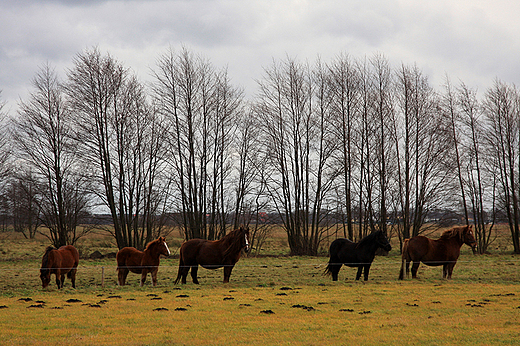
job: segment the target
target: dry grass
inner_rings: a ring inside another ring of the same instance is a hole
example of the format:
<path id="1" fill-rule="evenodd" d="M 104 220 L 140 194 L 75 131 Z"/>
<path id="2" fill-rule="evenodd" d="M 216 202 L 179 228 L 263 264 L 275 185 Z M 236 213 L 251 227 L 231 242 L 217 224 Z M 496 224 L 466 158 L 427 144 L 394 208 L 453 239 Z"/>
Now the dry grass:
<path id="1" fill-rule="evenodd" d="M 327 257 L 262 257 L 241 259 L 233 271 L 230 284 L 222 284 L 222 270 L 199 270 L 200 285 L 173 285 L 178 263 L 176 258 L 163 259 L 159 271 L 159 285 L 139 288 L 139 275 L 130 274 L 128 287 L 116 286 L 115 259 L 81 260 L 76 290 L 70 288 L 70 282 L 65 280 L 65 289 L 58 291 L 54 285 L 42 291 L 39 276 L 40 256 L 47 244 L 42 240 L 4 239 L 0 244 L 0 340 L 6 345 L 46 345 L 50 344 L 83 345 L 99 344 L 152 345 L 232 345 L 236 344 L 295 345 L 338 344 L 442 345 L 446 344 L 469 345 L 514 344 L 520 336 L 520 296 L 519 257 L 506 252 L 474 257 L 465 245 L 451 281 L 442 280 L 440 267 L 420 267 L 418 280 L 396 281 L 400 264 L 398 251 L 392 251 L 388 257 L 376 257 L 368 282 L 354 282 L 355 269 L 343 267 L 340 273 L 340 281 L 334 283 L 323 272 Z M 112 251 L 111 239 L 98 234 L 83 240 L 85 248 Z M 105 274 L 104 288 L 100 285 L 102 268 Z M 282 248 L 282 236 L 273 239 Z M 175 246 L 169 240 L 171 250 L 175 253 Z"/>
<path id="2" fill-rule="evenodd" d="M 186 286 L 179 290 L 168 286 L 140 290 L 134 287 L 91 291 L 35 292 L 31 295 L 32 301 L 24 301 L 18 296 L 0 298 L 0 305 L 7 305 L 0 317 L 2 339 L 11 345 L 86 344 L 165 345 L 179 344 L 202 345 L 259 344 L 265 345 L 370 344 L 410 345 L 417 344 L 454 344 L 461 345 L 512 344 L 520 335 L 518 322 L 520 302 L 517 285 L 503 284 L 463 284 L 452 282 L 373 282 L 367 284 L 347 282 L 292 286 L 247 287 L 241 285 L 204 285 L 200 287 Z"/>

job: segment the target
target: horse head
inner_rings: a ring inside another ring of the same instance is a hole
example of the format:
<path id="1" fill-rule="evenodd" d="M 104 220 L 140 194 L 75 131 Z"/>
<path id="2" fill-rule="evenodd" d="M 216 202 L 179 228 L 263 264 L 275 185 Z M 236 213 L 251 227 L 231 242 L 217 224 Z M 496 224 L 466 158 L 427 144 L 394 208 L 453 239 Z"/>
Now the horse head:
<path id="1" fill-rule="evenodd" d="M 40 271 L 41 272 L 40 276 L 42 283 L 42 288 L 46 288 L 49 284 L 51 280 L 50 270 L 47 268 L 41 268 Z"/>
<path id="2" fill-rule="evenodd" d="M 165 237 L 159 237 L 158 239 L 159 247 L 158 249 L 160 253 L 161 254 L 165 256 L 170 256 L 170 251 L 165 240 Z"/>
<path id="3" fill-rule="evenodd" d="M 49 284 L 51 279 L 51 272 L 49 262 L 49 253 L 55 249 L 51 246 L 50 246 L 46 248 L 46 251 L 42 259 L 42 266 L 40 270 L 40 276 L 42 283 L 42 288 L 46 288 Z"/>
<path id="4" fill-rule="evenodd" d="M 473 225 L 469 225 L 465 227 L 464 228 L 462 232 L 462 237 L 463 243 L 464 243 L 471 247 L 472 250 L 475 255 L 477 248 L 477 243 L 473 233 L 472 226 Z"/>
<path id="5" fill-rule="evenodd" d="M 387 237 L 386 236 L 382 231 L 378 231 L 376 235 L 376 242 L 379 246 L 379 247 L 388 252 L 391 251 L 392 248 Z"/>

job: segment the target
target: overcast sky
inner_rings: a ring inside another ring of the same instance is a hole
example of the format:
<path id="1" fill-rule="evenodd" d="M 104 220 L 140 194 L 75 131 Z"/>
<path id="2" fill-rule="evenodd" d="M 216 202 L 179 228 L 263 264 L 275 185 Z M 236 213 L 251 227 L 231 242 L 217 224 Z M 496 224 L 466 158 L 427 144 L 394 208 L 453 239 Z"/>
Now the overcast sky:
<path id="1" fill-rule="evenodd" d="M 233 84 L 244 88 L 247 96 L 256 93 L 256 80 L 262 78 L 264 68 L 270 66 L 273 60 L 282 60 L 289 56 L 298 60 L 314 62 L 319 55 L 325 63 L 341 53 L 347 53 L 355 59 L 381 52 L 396 68 L 402 63 L 415 64 L 429 77 L 433 86 L 439 88 L 447 74 L 454 85 L 461 81 L 483 93 L 497 79 L 516 84 L 520 81 L 520 0 L 337 0 L 293 1 L 279 0 L 267 1 L 245 0 L 213 1 L 196 0 L 176 1 L 0 0 L 0 80 L 1 100 L 7 101 L 7 109 L 13 113 L 20 98 L 26 98 L 31 88 L 31 80 L 40 67 L 48 62 L 60 74 L 70 67 L 73 56 L 97 45 L 103 54 L 108 53 L 133 70 L 145 82 L 150 80 L 150 72 L 159 56 L 165 53 L 169 46 L 178 51 L 182 46 L 208 59 L 217 68 L 226 67 Z"/>

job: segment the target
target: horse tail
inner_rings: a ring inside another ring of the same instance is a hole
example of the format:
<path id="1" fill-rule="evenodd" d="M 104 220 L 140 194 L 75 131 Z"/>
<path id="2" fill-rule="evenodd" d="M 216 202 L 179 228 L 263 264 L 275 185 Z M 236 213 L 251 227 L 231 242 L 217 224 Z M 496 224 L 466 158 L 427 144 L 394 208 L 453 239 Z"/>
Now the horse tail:
<path id="1" fill-rule="evenodd" d="M 339 250 L 338 247 L 338 241 L 336 240 L 331 243 L 331 244 L 329 248 L 329 261 L 324 271 L 323 275 L 330 275 L 334 272 L 333 268 L 335 267 L 334 264 L 338 265 L 337 264 L 339 261 L 337 254 Z"/>
<path id="2" fill-rule="evenodd" d="M 401 266 L 399 276 L 399 280 L 403 280 L 404 278 L 405 270 L 407 261 L 410 261 L 410 257 L 408 251 L 408 249 L 409 239 L 405 239 L 403 243 L 402 253 L 401 257 Z"/>
<path id="3" fill-rule="evenodd" d="M 116 271 L 118 272 L 125 266 L 126 258 L 125 251 L 122 250 L 125 248 L 123 248 L 119 250 L 116 255 L 116 260 L 117 264 Z"/>
<path id="4" fill-rule="evenodd" d="M 182 245 L 179 251 L 179 266 L 177 278 L 175 279 L 174 284 L 177 284 L 180 280 L 182 276 L 182 269 L 184 265 L 184 261 L 183 256 Z"/>
<path id="5" fill-rule="evenodd" d="M 324 271 L 323 275 L 331 275 L 332 273 L 330 266 L 331 266 L 331 262 L 329 259 L 329 262 L 326 267 Z"/>

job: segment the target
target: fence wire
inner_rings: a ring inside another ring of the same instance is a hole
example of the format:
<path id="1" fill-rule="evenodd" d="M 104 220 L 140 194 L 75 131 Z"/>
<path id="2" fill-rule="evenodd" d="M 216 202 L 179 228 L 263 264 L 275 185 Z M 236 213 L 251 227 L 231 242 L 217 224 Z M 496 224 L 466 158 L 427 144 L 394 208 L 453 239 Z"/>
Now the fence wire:
<path id="1" fill-rule="evenodd" d="M 230 280 L 234 283 L 256 286 L 263 285 L 285 285 L 306 284 L 310 279 L 324 283 L 332 280 L 324 274 L 328 263 L 328 257 L 307 259 L 283 257 L 278 259 L 274 258 L 248 258 L 240 260 L 234 267 Z M 482 282 L 498 280 L 515 284 L 520 283 L 520 258 L 465 259 L 457 261 L 453 274 L 453 280 L 464 282 Z M 40 275 L 40 267 L 36 265 L 31 267 L 26 264 L 17 265 L 12 262 L 0 263 L 0 289 L 11 289 L 33 287 L 41 287 Z M 89 264 L 84 261 L 77 267 L 76 287 L 90 287 L 117 286 L 117 264 Z M 376 257 L 370 268 L 369 281 L 396 281 L 401 267 L 401 258 L 386 258 L 382 260 Z M 173 286 L 179 268 L 177 259 L 165 260 L 160 263 L 158 271 L 158 281 L 160 286 Z M 198 271 L 198 276 L 202 283 L 219 284 L 223 278 L 222 270 L 208 270 L 201 268 Z M 421 263 L 418 276 L 425 279 L 440 279 L 442 275 L 442 266 L 427 266 Z M 354 282 L 357 269 L 342 265 L 340 272 L 340 281 Z M 142 275 L 130 273 L 127 279 L 127 284 L 138 285 Z M 149 274 L 146 281 L 146 286 L 151 286 L 151 279 Z M 353 263 L 349 266 L 364 265 L 367 263 Z M 191 282 L 191 276 L 188 276 L 188 282 Z M 64 283 L 67 287 L 68 277 Z"/>

